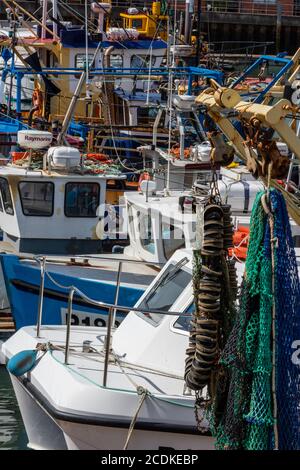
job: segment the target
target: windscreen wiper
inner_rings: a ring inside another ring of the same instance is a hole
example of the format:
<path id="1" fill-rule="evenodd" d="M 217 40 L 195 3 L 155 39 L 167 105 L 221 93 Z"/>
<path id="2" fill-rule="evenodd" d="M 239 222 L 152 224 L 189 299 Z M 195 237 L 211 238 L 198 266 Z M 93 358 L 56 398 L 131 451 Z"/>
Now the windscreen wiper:
<path id="1" fill-rule="evenodd" d="M 176 263 L 170 271 L 167 271 L 160 277 L 152 288 L 152 289 L 148 296 L 146 297 L 142 303 L 144 303 L 147 307 L 148 309 L 149 305 L 148 302 L 153 296 L 156 292 L 156 289 L 163 286 L 168 282 L 173 279 L 181 268 L 188 263 L 189 259 L 186 257 Z"/>

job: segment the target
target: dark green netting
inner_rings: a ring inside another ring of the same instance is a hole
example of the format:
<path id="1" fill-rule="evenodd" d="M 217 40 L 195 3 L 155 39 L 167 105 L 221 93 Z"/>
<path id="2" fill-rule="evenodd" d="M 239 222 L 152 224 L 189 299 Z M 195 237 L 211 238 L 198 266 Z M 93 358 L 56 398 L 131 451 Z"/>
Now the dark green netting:
<path id="1" fill-rule="evenodd" d="M 234 325 L 220 357 L 219 365 L 220 369 L 216 395 L 212 401 L 209 412 L 213 434 L 216 438 L 216 448 L 221 449 L 265 450 L 274 448 L 276 435 L 278 434 L 278 449 L 300 449 L 299 416 L 300 395 L 299 378 L 299 365 L 292 362 L 293 342 L 300 339 L 300 297 L 299 280 L 288 217 L 283 197 L 278 191 L 272 190 L 269 195 L 273 214 L 274 226 L 273 241 L 270 229 L 270 219 L 263 209 L 261 201 L 264 192 L 258 193 L 252 212 L 248 253 L 246 264 L 246 274 L 243 281 L 238 314 Z M 273 351 L 272 334 L 272 316 L 275 303 L 275 351 Z M 272 243 L 275 251 L 275 264 L 272 270 Z M 275 373 L 276 385 L 273 395 L 272 390 L 272 377 Z M 274 404 L 277 404 L 277 423 L 274 422 Z M 274 290 L 272 286 L 272 271 L 274 276 Z M 273 352 L 275 359 L 275 366 L 273 369 Z"/>

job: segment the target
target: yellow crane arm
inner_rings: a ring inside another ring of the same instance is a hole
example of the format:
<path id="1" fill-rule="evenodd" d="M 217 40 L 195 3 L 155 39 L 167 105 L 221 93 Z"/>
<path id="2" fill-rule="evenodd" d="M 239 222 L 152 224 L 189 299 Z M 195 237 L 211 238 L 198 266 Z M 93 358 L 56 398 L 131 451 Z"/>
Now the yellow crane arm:
<path id="1" fill-rule="evenodd" d="M 232 89 L 220 87 L 216 90 L 215 83 L 213 88 L 204 91 L 196 98 L 196 102 L 204 106 L 208 114 L 225 136 L 232 144 L 236 152 L 243 161 L 247 162 L 250 156 L 256 160 L 257 154 L 251 146 L 245 144 L 244 139 L 232 123 L 228 115 L 229 111 L 235 112 L 238 118 L 242 118 L 248 122 L 252 119 L 257 119 L 264 126 L 273 128 L 287 145 L 290 150 L 300 159 L 300 140 L 284 119 L 291 111 L 291 105 L 289 101 L 284 99 L 280 100 L 273 106 L 269 106 L 262 104 L 251 103 L 243 101 L 237 91 Z M 292 194 L 287 192 L 276 180 L 272 179 L 270 184 L 282 192 L 286 200 L 290 216 L 300 225 L 300 201 Z M 261 179 L 266 183 L 266 178 Z"/>

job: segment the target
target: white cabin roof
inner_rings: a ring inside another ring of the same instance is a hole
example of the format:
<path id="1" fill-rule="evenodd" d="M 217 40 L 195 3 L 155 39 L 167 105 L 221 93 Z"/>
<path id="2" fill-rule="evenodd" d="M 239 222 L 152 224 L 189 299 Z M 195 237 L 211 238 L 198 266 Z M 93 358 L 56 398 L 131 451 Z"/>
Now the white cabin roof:
<path id="1" fill-rule="evenodd" d="M 52 178 L 83 179 L 88 179 L 92 178 L 99 179 L 126 179 L 126 175 L 122 174 L 118 175 L 113 173 L 112 174 L 106 173 L 84 173 L 68 171 L 59 171 L 51 169 L 50 173 L 41 169 L 30 169 L 11 164 L 0 166 L 0 173 L 2 177 L 9 176 L 17 176 L 34 178 L 34 177 L 38 178 L 43 177 Z"/>
<path id="2" fill-rule="evenodd" d="M 163 192 L 157 191 L 155 195 L 148 195 L 148 201 L 146 195 L 136 192 L 127 192 L 124 194 L 127 201 L 135 206 L 135 207 L 145 211 L 151 210 L 160 212 L 162 216 L 169 219 L 171 217 L 182 222 L 188 222 L 196 220 L 196 214 L 187 214 L 182 212 L 179 205 L 179 197 L 186 196 L 192 196 L 190 191 L 181 192 L 183 191 L 170 191 L 170 195 L 166 196 Z"/>

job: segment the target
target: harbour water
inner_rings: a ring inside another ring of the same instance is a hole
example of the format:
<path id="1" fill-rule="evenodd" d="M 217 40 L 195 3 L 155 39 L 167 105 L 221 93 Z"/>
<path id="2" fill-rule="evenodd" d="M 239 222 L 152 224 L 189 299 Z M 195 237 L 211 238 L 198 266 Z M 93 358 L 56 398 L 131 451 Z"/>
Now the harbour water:
<path id="1" fill-rule="evenodd" d="M 9 376 L 4 366 L 0 366 L 0 450 L 22 450 L 26 449 L 27 439 L 26 433 L 18 406 L 11 383 Z"/>

